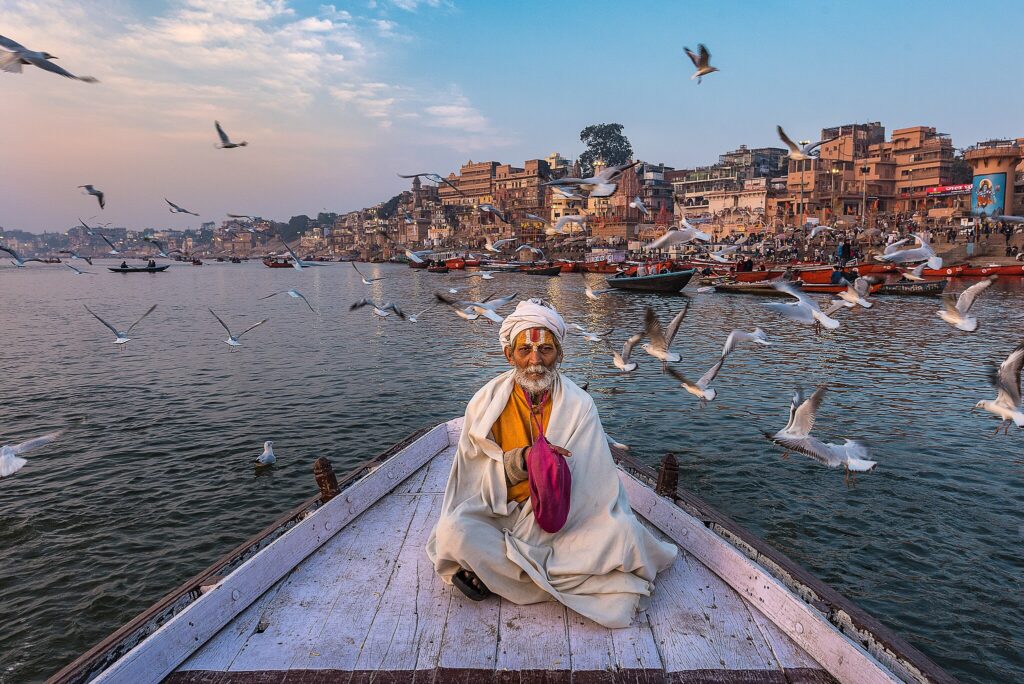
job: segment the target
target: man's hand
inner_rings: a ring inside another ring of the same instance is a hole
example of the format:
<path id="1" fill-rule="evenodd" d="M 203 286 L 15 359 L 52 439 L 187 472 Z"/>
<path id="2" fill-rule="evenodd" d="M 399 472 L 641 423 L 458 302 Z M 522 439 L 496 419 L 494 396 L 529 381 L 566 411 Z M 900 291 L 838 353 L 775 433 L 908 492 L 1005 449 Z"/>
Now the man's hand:
<path id="1" fill-rule="evenodd" d="M 571 452 L 561 447 L 559 447 L 549 443 L 549 447 L 557 454 L 561 456 L 567 458 L 572 456 Z M 527 460 L 532 450 L 532 446 L 525 450 L 523 457 Z"/>

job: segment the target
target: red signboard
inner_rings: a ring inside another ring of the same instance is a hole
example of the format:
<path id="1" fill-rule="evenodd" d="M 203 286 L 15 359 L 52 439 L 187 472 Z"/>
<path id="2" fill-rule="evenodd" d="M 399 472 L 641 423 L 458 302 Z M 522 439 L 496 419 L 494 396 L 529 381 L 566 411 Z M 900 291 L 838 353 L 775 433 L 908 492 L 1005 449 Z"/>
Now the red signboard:
<path id="1" fill-rule="evenodd" d="M 926 188 L 926 195 L 942 195 L 965 194 L 969 194 L 972 189 L 972 184 L 960 184 L 958 185 L 935 186 Z"/>

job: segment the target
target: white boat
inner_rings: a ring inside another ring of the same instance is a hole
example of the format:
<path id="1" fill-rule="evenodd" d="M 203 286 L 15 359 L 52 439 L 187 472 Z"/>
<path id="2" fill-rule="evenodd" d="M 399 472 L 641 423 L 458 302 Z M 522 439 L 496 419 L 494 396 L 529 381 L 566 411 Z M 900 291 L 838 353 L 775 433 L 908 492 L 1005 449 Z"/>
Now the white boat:
<path id="1" fill-rule="evenodd" d="M 51 678 L 51 683 L 170 683 L 431 682 L 847 682 L 861 684 L 956 681 L 917 650 L 807 572 L 691 494 L 677 490 L 674 459 L 666 458 L 659 473 L 618 452 L 619 477 L 639 518 L 660 537 L 676 543 L 682 551 L 673 566 L 658 576 L 652 599 L 628 628 L 609 631 L 555 602 L 519 606 L 494 596 L 477 604 L 441 581 L 425 554 L 425 544 L 436 521 L 463 420 L 455 419 L 409 437 L 338 481 L 325 458 L 313 465 L 321 492 L 147 610 Z"/>

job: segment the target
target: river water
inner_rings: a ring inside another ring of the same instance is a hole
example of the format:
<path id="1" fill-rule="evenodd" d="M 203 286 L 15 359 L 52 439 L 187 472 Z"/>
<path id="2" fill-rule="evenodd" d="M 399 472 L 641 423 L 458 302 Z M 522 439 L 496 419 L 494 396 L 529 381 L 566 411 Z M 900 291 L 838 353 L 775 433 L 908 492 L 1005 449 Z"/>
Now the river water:
<path id="1" fill-rule="evenodd" d="M 505 368 L 494 324 L 462 321 L 442 306 L 428 310 L 416 324 L 347 309 L 359 297 L 395 301 L 412 314 L 431 305 L 434 291 L 463 286 L 469 298 L 508 293 L 547 298 L 570 320 L 597 330 L 614 327 L 617 344 L 642 326 L 644 305 L 651 304 L 667 320 L 683 298 L 613 292 L 594 302 L 585 298 L 582 287 L 604 283 L 597 275 L 499 275 L 490 282 L 415 271 L 398 265 L 365 265 L 365 274 L 387 277 L 366 287 L 347 264 L 329 264 L 302 272 L 245 264 L 176 265 L 164 274 L 117 275 L 97 261 L 93 276 L 79 276 L 60 266 L 0 267 L 0 444 L 13 443 L 70 424 L 60 442 L 30 454 L 27 467 L 0 485 L 0 682 L 38 682 L 315 491 L 311 463 L 326 454 L 340 473 L 420 427 L 459 415 L 475 389 Z M 975 308 L 983 327 L 974 336 L 951 329 L 934 315 L 940 302 L 932 298 L 884 298 L 872 309 L 843 312 L 841 329 L 821 335 L 783 322 L 748 295 L 690 294 L 691 308 L 674 345 L 683 372 L 697 377 L 712 363 L 730 329 L 761 324 L 775 344 L 769 348 L 742 348 L 729 358 L 716 384 L 720 397 L 703 409 L 638 349 L 639 370 L 623 377 L 600 346 L 574 336 L 566 345 L 565 372 L 579 382 L 588 381 L 608 432 L 650 463 L 672 450 L 680 459 L 682 483 L 885 622 L 964 682 L 1024 681 L 1024 624 L 1021 546 L 1024 539 L 1024 433 L 993 437 L 996 419 L 969 411 L 978 399 L 995 397 L 985 375 L 1024 337 L 1022 283 L 1005 280 L 984 293 Z M 786 460 L 760 434 L 784 426 L 792 389 L 830 385 L 814 434 L 831 442 L 848 436 L 866 440 L 880 466 L 847 487 L 842 474 L 795 455 Z M 84 303 L 120 328 L 157 303 L 123 352 L 114 348 L 112 335 L 83 309 Z M 230 353 L 209 306 L 238 331 L 266 316 L 270 322 L 244 336 L 241 351 Z M 273 439 L 280 463 L 269 473 L 257 477 L 251 463 L 265 439 Z M 318 312 L 284 295 L 259 302 L 259 297 L 292 287 L 304 292 Z"/>

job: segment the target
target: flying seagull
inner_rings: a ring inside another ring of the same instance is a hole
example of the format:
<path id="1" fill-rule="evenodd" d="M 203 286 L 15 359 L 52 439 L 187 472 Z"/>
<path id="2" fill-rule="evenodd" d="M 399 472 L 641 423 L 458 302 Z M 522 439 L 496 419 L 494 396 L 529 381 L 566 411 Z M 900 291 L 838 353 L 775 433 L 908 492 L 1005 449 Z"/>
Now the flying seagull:
<path id="1" fill-rule="evenodd" d="M 789 421 L 783 429 L 773 434 L 764 432 L 765 437 L 786 450 L 785 456 L 791 451 L 803 454 L 831 468 L 843 466 L 847 472 L 866 472 L 872 470 L 878 463 L 867 459 L 868 453 L 866 447 L 858 441 L 847 440 L 841 445 L 825 443 L 809 435 L 815 423 L 816 414 L 827 390 L 827 386 L 820 386 L 807 400 L 803 400 L 801 391 L 797 390 L 791 403 Z"/>
<path id="2" fill-rule="evenodd" d="M 610 329 L 605 332 L 594 332 L 590 331 L 575 323 L 570 331 L 580 335 L 585 339 L 591 342 L 602 342 L 604 338 L 610 335 L 615 329 Z"/>
<path id="3" fill-rule="evenodd" d="M 950 325 L 958 329 L 968 332 L 973 332 L 977 330 L 978 324 L 977 318 L 968 314 L 978 296 L 995 281 L 997 276 L 993 275 L 969 287 L 960 294 L 955 302 L 952 293 L 943 293 L 943 309 L 938 311 L 937 315 Z"/>
<path id="4" fill-rule="evenodd" d="M 25 466 L 27 462 L 21 455 L 40 447 L 44 446 L 53 442 L 61 436 L 64 430 L 58 430 L 30 440 L 14 445 L 0 445 L 0 478 L 11 476 Z"/>
<path id="5" fill-rule="evenodd" d="M 244 330 L 237 335 L 233 335 L 227 325 L 212 309 L 208 309 L 214 317 L 222 326 L 226 331 L 229 337 L 223 342 L 231 347 L 231 351 L 240 346 L 239 338 L 253 329 L 267 322 L 270 319 L 264 319 Z"/>
<path id="6" fill-rule="evenodd" d="M 629 203 L 629 207 L 637 209 L 642 212 L 645 216 L 649 217 L 651 215 L 651 211 L 648 209 L 639 196 L 637 196 Z"/>
<path id="7" fill-rule="evenodd" d="M 385 279 L 385 277 L 380 277 L 368 278 L 361 273 L 356 265 L 354 261 L 350 262 L 353 267 L 359 275 L 364 285 L 371 285 L 373 282 Z"/>
<path id="8" fill-rule="evenodd" d="M 151 237 L 143 237 L 144 241 L 153 245 L 157 248 L 158 252 L 157 256 L 165 258 L 169 258 L 169 254 L 174 253 L 182 253 L 181 250 L 176 249 L 168 251 L 164 242 Z"/>
<path id="9" fill-rule="evenodd" d="M 380 306 L 369 300 L 364 298 L 354 303 L 349 307 L 350 311 L 358 309 L 367 306 L 371 306 L 374 314 L 383 318 L 389 316 L 392 311 L 403 321 L 406 317 L 398 305 L 390 302 Z"/>
<path id="10" fill-rule="evenodd" d="M 276 461 L 276 457 L 273 450 L 273 441 L 268 440 L 264 442 L 263 451 L 255 460 L 255 465 L 258 467 L 268 466 L 273 465 Z"/>
<path id="11" fill-rule="evenodd" d="M 303 268 L 319 266 L 322 264 L 310 261 L 305 261 L 301 260 L 291 247 L 279 235 L 278 238 L 285 247 L 292 259 L 292 267 L 297 270 L 302 270 Z"/>
<path id="12" fill-rule="evenodd" d="M 809 241 L 814 239 L 820 234 L 826 231 L 832 230 L 836 229 L 832 226 L 826 225 L 817 225 L 812 228 L 807 239 Z"/>
<path id="13" fill-rule="evenodd" d="M 795 289 L 792 285 L 782 282 L 775 282 L 772 287 L 795 298 L 795 302 L 765 304 L 765 306 L 793 321 L 806 324 L 819 324 L 829 329 L 835 329 L 839 327 L 839 322 L 832 318 L 825 312 L 823 312 L 815 301 Z"/>
<path id="14" fill-rule="evenodd" d="M 461 276 L 462 279 L 467 279 L 477 277 L 479 277 L 483 280 L 493 280 L 495 271 L 490 271 L 484 270 L 480 271 Z"/>
<path id="15" fill-rule="evenodd" d="M 710 66 L 710 54 L 705 45 L 699 43 L 698 48 L 699 55 L 694 53 L 687 47 L 683 47 L 685 52 L 692 62 L 697 71 L 691 76 L 691 80 L 696 79 L 699 85 L 702 81 L 702 77 L 719 70 L 718 68 Z"/>
<path id="16" fill-rule="evenodd" d="M 997 390 L 997 396 L 995 400 L 982 400 L 977 402 L 975 408 L 980 408 L 999 417 L 1001 421 L 994 434 L 1005 426 L 1004 434 L 1008 434 L 1011 423 L 1019 428 L 1024 427 L 1024 415 L 1021 411 L 1021 393 L 1020 378 L 1022 366 L 1024 362 L 1024 344 L 1019 344 L 1001 364 L 997 369 L 992 370 L 991 379 Z"/>
<path id="17" fill-rule="evenodd" d="M 814 150 L 827 141 L 822 141 L 814 142 L 813 144 L 809 143 L 803 146 L 799 146 L 791 139 L 787 135 L 781 126 L 777 124 L 777 132 L 781 140 L 790 150 L 789 156 L 790 160 L 799 161 L 811 159 L 816 155 L 813 155 Z"/>
<path id="18" fill-rule="evenodd" d="M 478 209 L 483 212 L 492 214 L 504 223 L 508 224 L 509 222 L 505 214 L 493 205 L 488 203 L 483 203 L 478 205 Z"/>
<path id="19" fill-rule="evenodd" d="M 102 211 L 105 207 L 105 202 L 104 193 L 90 184 L 77 186 L 76 187 L 84 189 L 83 195 L 90 195 L 96 197 Z"/>
<path id="20" fill-rule="evenodd" d="M 86 261 L 91 267 L 92 264 L 92 257 L 84 257 L 79 254 L 73 250 L 63 250 L 58 253 L 63 254 L 68 254 L 72 260 L 78 259 Z"/>
<path id="21" fill-rule="evenodd" d="M 78 275 L 92 275 L 95 274 L 91 272 L 87 272 L 77 268 L 69 263 L 65 262 L 64 261 L 64 265 L 74 271 Z"/>
<path id="22" fill-rule="evenodd" d="M 709 401 L 713 401 L 717 395 L 717 391 L 709 386 L 711 382 L 715 379 L 723 364 L 726 358 L 723 354 L 718 360 L 696 383 L 692 382 L 676 369 L 665 364 L 663 369 L 675 378 L 687 392 L 698 398 L 702 407 Z"/>
<path id="23" fill-rule="evenodd" d="M 0 251 L 10 254 L 13 258 L 12 264 L 19 268 L 24 268 L 26 263 L 31 262 L 38 262 L 43 263 L 41 259 L 35 258 L 23 259 L 17 252 L 10 248 L 2 246 L 0 246 Z"/>
<path id="24" fill-rule="evenodd" d="M 663 362 L 678 362 L 681 357 L 677 354 L 668 350 L 671 345 L 682 321 L 688 310 L 689 305 L 687 301 L 683 307 L 669 323 L 667 329 L 663 329 L 658 317 L 652 308 L 648 306 L 645 313 L 645 328 L 644 333 L 650 341 L 641 346 L 647 353 Z"/>
<path id="25" fill-rule="evenodd" d="M 261 301 L 281 294 L 286 294 L 293 298 L 298 298 L 303 300 L 309 308 L 311 312 L 316 313 L 314 309 L 304 295 L 296 289 L 293 288 L 288 290 L 276 292 L 260 298 Z"/>
<path id="26" fill-rule="evenodd" d="M 424 263 L 423 259 L 415 253 L 408 249 L 405 249 L 405 255 L 411 262 L 419 264 Z"/>
<path id="27" fill-rule="evenodd" d="M 747 342 L 752 342 L 764 346 L 770 346 L 771 342 L 767 339 L 767 335 L 758 327 L 754 331 L 749 333 L 738 329 L 731 331 L 726 341 L 721 354 L 722 357 L 728 356 L 740 343 Z"/>
<path id="28" fill-rule="evenodd" d="M 237 214 L 227 213 L 226 216 L 230 218 L 237 219 L 245 219 L 251 221 L 253 221 L 256 217 L 248 215 L 241 215 Z"/>
<path id="29" fill-rule="evenodd" d="M 538 221 L 548 225 L 550 225 L 550 221 L 547 219 L 538 215 L 530 213 L 526 213 L 525 218 L 535 221 Z"/>
<path id="30" fill-rule="evenodd" d="M 913 270 L 902 269 L 901 272 L 904 277 L 912 281 L 923 281 L 927 279 L 923 276 L 923 272 L 927 265 L 925 262 L 921 262 Z"/>
<path id="31" fill-rule="evenodd" d="M 215 121 L 215 128 L 219 138 L 219 143 L 214 144 L 217 149 L 228 149 L 246 146 L 248 142 L 244 141 L 237 143 L 232 142 L 218 121 Z"/>
<path id="32" fill-rule="evenodd" d="M 695 239 L 707 242 L 711 241 L 712 236 L 694 227 L 683 217 L 681 227 L 671 227 L 662 235 L 644 247 L 648 250 L 659 250 L 677 244 L 684 244 Z"/>
<path id="33" fill-rule="evenodd" d="M 629 359 L 635 346 L 643 337 L 645 333 L 641 332 L 635 334 L 626 340 L 623 345 L 621 354 L 613 348 L 606 339 L 605 345 L 612 354 L 614 366 L 623 372 L 631 372 L 637 368 L 637 363 Z"/>
<path id="34" fill-rule="evenodd" d="M 169 211 L 171 213 L 183 213 L 193 215 L 198 217 L 200 214 L 185 209 L 165 198 L 165 202 L 170 206 Z"/>
<path id="35" fill-rule="evenodd" d="M 872 281 L 862 276 L 855 279 L 854 283 L 846 288 L 848 290 L 838 293 L 840 299 L 853 305 L 859 305 L 865 308 L 871 308 L 873 305 L 867 298 L 870 292 Z"/>
<path id="36" fill-rule="evenodd" d="M 543 186 L 576 186 L 587 192 L 590 197 L 607 197 L 613 195 L 618 186 L 616 180 L 623 172 L 639 163 L 637 160 L 626 164 L 607 166 L 593 176 L 585 178 L 567 177 L 545 182 Z"/>
<path id="37" fill-rule="evenodd" d="M 423 177 L 433 182 L 440 184 L 444 184 L 450 187 L 460 195 L 466 198 L 466 196 L 457 186 L 438 174 L 434 173 L 419 173 L 417 174 L 408 174 L 410 175 L 396 174 L 401 178 L 406 178 Z"/>
<path id="38" fill-rule="evenodd" d="M 497 240 L 492 242 L 490 237 L 486 237 L 485 248 L 488 251 L 495 253 L 501 253 L 503 245 L 517 241 L 518 238 L 509 238 Z"/>
<path id="39" fill-rule="evenodd" d="M 558 186 L 553 186 L 553 190 L 557 192 L 563 197 L 567 199 L 576 200 L 581 200 L 585 199 L 584 196 L 574 192 L 571 190 Z"/>
<path id="40" fill-rule="evenodd" d="M 913 263 L 925 260 L 929 268 L 937 269 L 942 267 L 942 258 L 938 257 L 924 236 L 920 234 L 914 234 L 914 238 L 918 241 L 919 246 L 910 249 L 898 250 L 893 248 L 906 241 L 900 241 L 888 246 L 883 254 L 875 256 L 878 260 L 897 264 L 904 263 Z"/>
<path id="41" fill-rule="evenodd" d="M 83 305 L 87 311 L 115 334 L 115 339 L 114 343 L 124 349 L 123 345 L 127 344 L 132 339 L 128 337 L 132 330 L 155 309 L 157 305 L 153 304 L 142 316 L 129 326 L 126 330 L 120 331 L 112 325 L 100 317 L 87 306 Z"/>
<path id="42" fill-rule="evenodd" d="M 607 288 L 598 290 L 594 290 L 589 284 L 585 288 L 585 293 L 588 298 L 592 300 L 598 300 L 600 295 L 611 292 L 613 288 Z"/>
<path id="43" fill-rule="evenodd" d="M 433 307 L 437 303 L 435 302 L 420 312 L 413 315 L 407 316 L 407 320 L 412 323 L 417 323 L 420 316 L 421 316 Z"/>
<path id="44" fill-rule="evenodd" d="M 23 64 L 33 66 L 67 78 L 89 83 L 97 83 L 98 80 L 90 76 L 76 76 L 49 61 L 58 58 L 45 51 L 33 51 L 11 39 L 0 35 L 0 70 L 10 73 L 21 73 Z"/>
<path id="45" fill-rule="evenodd" d="M 122 254 L 107 237 L 103 233 L 98 230 L 95 230 L 89 234 L 94 235 L 98 235 L 111 248 L 108 254 L 115 255 Z"/>
<path id="46" fill-rule="evenodd" d="M 720 263 L 731 263 L 731 260 L 725 258 L 725 255 L 735 252 L 740 248 L 735 245 L 729 245 L 713 252 L 709 252 L 707 256 Z"/>
<path id="47" fill-rule="evenodd" d="M 502 323 L 504 319 L 496 313 L 498 309 L 512 302 L 519 294 L 513 293 L 504 297 L 494 298 L 493 294 L 481 301 L 457 300 L 442 293 L 434 293 L 437 300 L 453 308 L 456 314 L 467 320 L 475 320 L 481 316 L 496 323 Z"/>
<path id="48" fill-rule="evenodd" d="M 545 257 L 543 250 L 539 248 L 534 247 L 529 244 L 523 244 L 514 251 L 517 253 L 524 251 L 528 251 L 543 258 Z"/>

